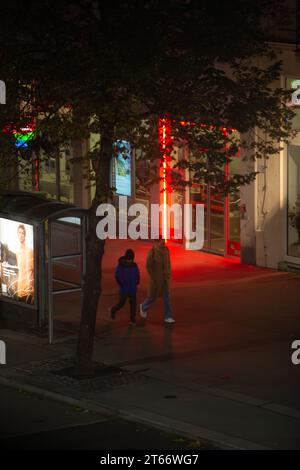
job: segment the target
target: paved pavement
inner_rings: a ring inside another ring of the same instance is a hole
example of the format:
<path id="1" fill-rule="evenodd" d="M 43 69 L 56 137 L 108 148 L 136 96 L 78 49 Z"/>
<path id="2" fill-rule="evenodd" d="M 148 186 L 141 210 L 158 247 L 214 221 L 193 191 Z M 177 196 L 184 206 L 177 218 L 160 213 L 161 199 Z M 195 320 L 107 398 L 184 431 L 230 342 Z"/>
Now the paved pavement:
<path id="1" fill-rule="evenodd" d="M 144 269 L 144 261 L 149 246 L 147 242 L 111 241 L 107 245 L 104 266 L 103 294 L 99 307 L 97 322 L 94 358 L 103 368 L 110 365 L 116 368 L 113 373 L 83 383 L 57 372 L 69 368 L 76 345 L 75 334 L 78 327 L 80 301 L 75 294 L 57 298 L 55 308 L 56 328 L 55 332 L 56 344 L 49 346 L 45 338 L 38 338 L 25 333 L 2 330 L 0 336 L 7 342 L 7 366 L 0 366 L 0 382 L 106 413 L 116 413 L 120 416 L 192 437 L 202 437 L 223 448 L 246 449 L 300 449 L 300 366 L 291 364 L 292 341 L 300 338 L 300 276 L 293 273 L 284 273 L 241 264 L 236 261 L 196 252 L 184 252 L 180 246 L 170 245 L 173 269 L 172 295 L 176 324 L 164 325 L 160 300 L 151 310 L 146 321 L 140 320 L 136 328 L 128 326 L 129 312 L 125 308 L 114 323 L 109 318 L 107 312 L 109 306 L 117 300 L 117 290 L 113 278 L 114 266 L 120 254 L 128 247 L 135 249 L 137 261 L 141 267 L 142 279 L 138 298 L 142 300 L 146 292 L 147 276 Z M 63 342 L 62 328 L 71 332 L 68 341 Z M 69 280 L 73 272 L 65 268 Z"/>

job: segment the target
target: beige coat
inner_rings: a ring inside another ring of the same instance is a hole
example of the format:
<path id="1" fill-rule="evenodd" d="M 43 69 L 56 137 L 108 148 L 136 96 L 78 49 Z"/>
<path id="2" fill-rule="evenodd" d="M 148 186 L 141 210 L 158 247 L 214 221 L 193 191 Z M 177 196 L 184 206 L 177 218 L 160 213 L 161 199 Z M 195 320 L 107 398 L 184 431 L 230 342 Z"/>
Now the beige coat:
<path id="1" fill-rule="evenodd" d="M 171 266 L 170 259 L 169 250 L 166 246 L 162 247 L 154 246 L 149 252 L 147 257 L 146 266 L 148 272 L 150 277 L 150 282 L 148 288 L 148 297 L 155 298 L 162 296 L 164 293 L 169 291 L 169 283 L 171 276 Z"/>

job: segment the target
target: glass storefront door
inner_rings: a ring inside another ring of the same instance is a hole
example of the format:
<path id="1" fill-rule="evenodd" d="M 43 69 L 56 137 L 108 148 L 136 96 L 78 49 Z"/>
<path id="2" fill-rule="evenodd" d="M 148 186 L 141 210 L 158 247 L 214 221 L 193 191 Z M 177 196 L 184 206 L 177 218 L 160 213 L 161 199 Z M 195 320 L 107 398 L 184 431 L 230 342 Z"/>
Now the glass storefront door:
<path id="1" fill-rule="evenodd" d="M 194 183 L 190 190 L 190 202 L 193 206 L 193 222 L 195 219 L 195 208 L 196 204 L 204 204 L 204 245 L 203 249 L 210 252 L 227 256 L 240 257 L 240 195 L 239 191 L 235 191 L 224 197 L 215 193 L 213 185 L 199 184 Z M 224 176 L 225 178 L 234 173 L 238 173 L 239 169 L 240 159 L 236 156 L 229 165 L 227 164 Z"/>
<path id="2" fill-rule="evenodd" d="M 214 189 L 212 185 L 202 183 L 204 184 L 193 184 L 193 185 L 190 191 L 190 202 L 193 207 L 193 225 L 195 222 L 196 218 L 195 214 L 196 204 L 204 204 L 204 244 L 203 248 L 205 251 L 209 251 L 220 254 L 224 254 L 225 248 L 225 198 L 214 194 Z M 192 230 L 195 230 L 194 225 Z"/>
<path id="3" fill-rule="evenodd" d="M 204 242 L 203 249 L 208 250 L 210 246 L 209 227 L 209 219 L 208 215 L 209 213 L 208 208 L 209 194 L 208 185 L 204 184 L 193 183 L 190 189 L 190 204 L 192 204 L 193 211 L 192 216 L 192 228 L 194 232 L 196 229 L 195 225 L 196 219 L 196 204 L 204 204 Z"/>
<path id="4" fill-rule="evenodd" d="M 197 176 L 197 182 L 192 182 L 190 187 L 185 190 L 189 192 L 188 198 L 189 202 L 192 206 L 192 228 L 195 232 L 196 212 L 196 205 L 201 203 L 204 207 L 204 243 L 203 250 L 222 255 L 240 257 L 240 197 L 239 190 L 225 196 L 218 194 L 212 183 L 206 183 Z M 187 139 L 178 142 L 178 148 L 173 142 L 173 151 L 171 157 L 172 163 L 185 159 L 194 160 L 192 152 L 189 148 Z M 239 173 L 240 157 L 239 159 L 239 152 L 221 168 L 225 181 L 233 175 Z M 171 135 L 171 122 L 165 119 L 160 121 L 159 126 L 159 137 L 162 148 L 166 148 L 166 145 Z M 168 203 L 183 205 L 186 195 L 182 192 L 172 189 L 167 192 Z M 182 172 L 181 177 L 186 180 L 192 180 L 192 175 L 188 175 Z M 204 155 L 202 161 L 204 169 L 209 164 Z M 165 154 L 165 161 L 167 166 L 170 157 Z M 163 202 L 162 195 L 159 201 Z M 187 123 L 180 123 L 184 126 Z M 173 178 L 175 172 L 173 168 Z"/>

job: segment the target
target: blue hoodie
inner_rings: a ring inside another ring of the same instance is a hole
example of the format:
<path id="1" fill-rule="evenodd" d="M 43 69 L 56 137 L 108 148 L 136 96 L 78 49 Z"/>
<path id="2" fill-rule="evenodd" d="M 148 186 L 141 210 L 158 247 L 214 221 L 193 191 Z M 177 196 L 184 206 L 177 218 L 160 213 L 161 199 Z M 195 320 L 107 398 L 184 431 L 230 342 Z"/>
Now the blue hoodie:
<path id="1" fill-rule="evenodd" d="M 116 280 L 120 287 L 120 294 L 132 294 L 136 293 L 137 289 L 137 285 L 139 284 L 140 278 L 139 268 L 135 262 L 131 260 L 126 260 L 124 256 L 119 258 L 119 263 L 117 267 L 115 272 L 115 276 Z"/>

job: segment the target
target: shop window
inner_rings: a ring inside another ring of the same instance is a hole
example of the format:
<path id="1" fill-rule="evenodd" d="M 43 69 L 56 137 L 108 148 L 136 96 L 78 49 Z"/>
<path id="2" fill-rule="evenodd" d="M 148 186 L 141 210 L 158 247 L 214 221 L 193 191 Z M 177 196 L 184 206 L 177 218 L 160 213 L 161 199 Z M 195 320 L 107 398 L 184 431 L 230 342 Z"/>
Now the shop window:
<path id="1" fill-rule="evenodd" d="M 18 188 L 23 191 L 33 191 L 34 189 L 33 180 L 34 178 L 32 161 L 26 160 L 19 158 L 18 163 Z"/>
<path id="2" fill-rule="evenodd" d="M 298 89 L 300 89 L 300 78 L 287 78 L 286 83 L 286 88 L 292 92 Z M 295 130 L 300 130 L 300 106 L 293 106 L 293 110 L 296 114 L 294 118 L 293 117 L 292 128 Z M 300 92 L 298 98 L 299 100 L 300 98 Z"/>
<path id="3" fill-rule="evenodd" d="M 71 161 L 71 155 L 70 146 L 65 147 L 67 148 L 62 149 L 59 155 L 54 157 L 49 157 L 42 153 L 40 157 L 39 166 L 39 191 L 43 192 L 47 197 L 65 202 L 73 202 L 74 198 L 73 194 L 74 190 L 73 185 L 73 165 Z"/>
<path id="4" fill-rule="evenodd" d="M 142 152 L 137 149 L 134 151 L 135 165 L 136 188 L 135 192 L 136 198 L 147 199 L 149 196 L 149 189 L 148 185 L 150 176 L 150 161 L 146 159 L 142 158 Z"/>
<path id="5" fill-rule="evenodd" d="M 40 161 L 39 170 L 39 190 L 44 193 L 48 197 L 52 199 L 58 199 L 57 182 L 56 183 L 57 175 L 57 161 L 56 157 L 47 157 L 42 153 Z"/>
<path id="6" fill-rule="evenodd" d="M 68 145 L 60 154 L 59 161 L 60 183 L 60 201 L 72 203 L 74 201 L 74 197 L 73 193 L 74 191 L 73 176 L 73 164 L 71 161 L 72 156 L 70 148 Z"/>
<path id="7" fill-rule="evenodd" d="M 290 145 L 288 148 L 288 213 L 287 236 L 287 248 L 289 256 L 300 258 L 300 145 Z"/>

